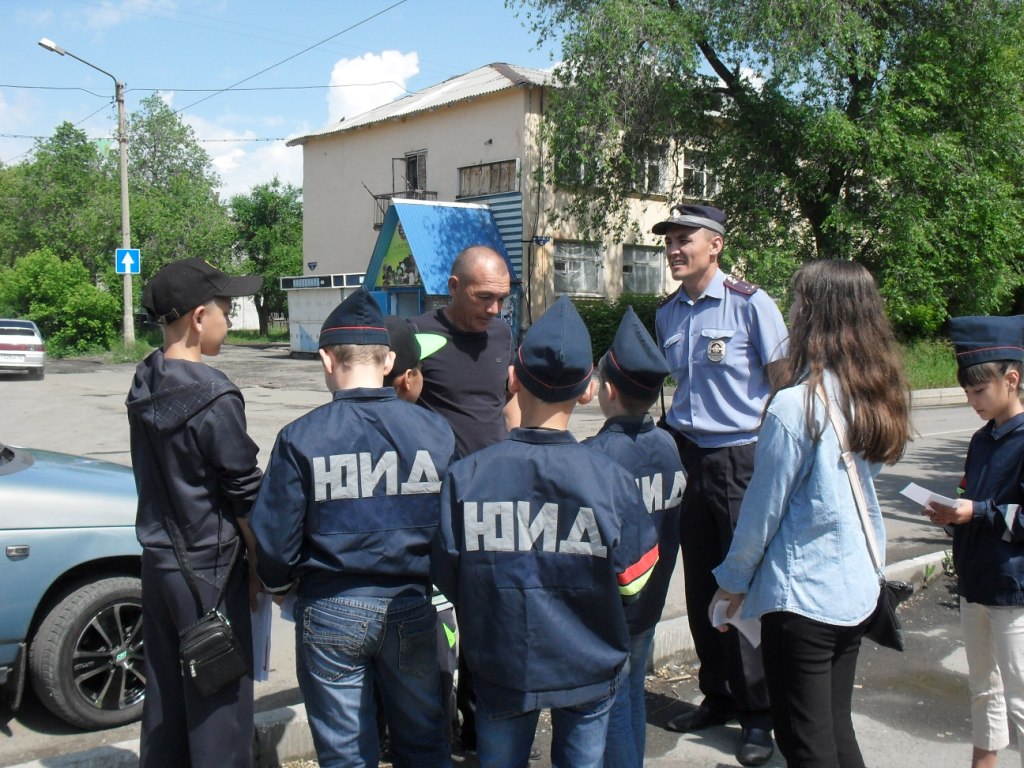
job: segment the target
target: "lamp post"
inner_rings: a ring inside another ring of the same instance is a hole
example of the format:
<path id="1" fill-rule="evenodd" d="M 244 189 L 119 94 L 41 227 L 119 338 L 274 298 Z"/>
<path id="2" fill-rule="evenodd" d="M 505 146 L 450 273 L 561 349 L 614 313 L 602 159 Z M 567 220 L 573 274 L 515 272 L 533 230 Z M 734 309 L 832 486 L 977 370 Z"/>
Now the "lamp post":
<path id="1" fill-rule="evenodd" d="M 118 134 L 120 158 L 120 191 L 122 248 L 130 248 L 130 224 L 127 165 L 127 141 L 124 92 L 125 84 L 110 73 L 64 49 L 49 39 L 43 38 L 37 43 L 45 49 L 63 56 L 67 55 L 96 70 L 110 77 L 115 82 L 115 95 L 118 111 Z M 123 339 L 126 347 L 131 347 L 135 340 L 133 314 L 132 274 L 126 270 L 123 276 Z"/>

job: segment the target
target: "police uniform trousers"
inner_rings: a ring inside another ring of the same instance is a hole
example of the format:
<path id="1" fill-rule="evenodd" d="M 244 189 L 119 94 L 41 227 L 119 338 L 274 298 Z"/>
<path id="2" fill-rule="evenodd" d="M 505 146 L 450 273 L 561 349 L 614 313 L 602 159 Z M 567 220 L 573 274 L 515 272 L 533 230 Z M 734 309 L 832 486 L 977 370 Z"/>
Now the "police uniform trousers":
<path id="1" fill-rule="evenodd" d="M 182 675 L 179 657 L 179 632 L 197 620 L 197 609 L 194 598 L 181 571 L 156 569 L 144 551 L 142 574 L 143 596 L 143 632 L 147 686 L 142 719 L 140 768 L 228 768 L 251 767 L 254 740 L 251 618 L 248 603 L 247 566 L 242 557 L 236 561 L 219 608 L 227 618 L 249 660 L 249 672 L 236 682 L 207 697 L 201 696 L 191 681 Z M 204 609 L 211 609 L 226 568 L 223 564 L 217 569 L 195 569 Z"/>
<path id="2" fill-rule="evenodd" d="M 772 729 L 768 695 L 760 649 L 752 647 L 738 631 L 720 632 L 710 624 L 708 608 L 718 586 L 712 570 L 724 560 L 731 544 L 744 493 L 752 476 L 756 443 L 718 448 L 702 448 L 676 430 L 668 429 L 678 445 L 682 464 L 687 474 L 687 486 L 681 503 L 680 532 L 688 620 L 700 664 L 698 679 L 705 704 L 717 713 L 734 714 L 744 727 Z"/>

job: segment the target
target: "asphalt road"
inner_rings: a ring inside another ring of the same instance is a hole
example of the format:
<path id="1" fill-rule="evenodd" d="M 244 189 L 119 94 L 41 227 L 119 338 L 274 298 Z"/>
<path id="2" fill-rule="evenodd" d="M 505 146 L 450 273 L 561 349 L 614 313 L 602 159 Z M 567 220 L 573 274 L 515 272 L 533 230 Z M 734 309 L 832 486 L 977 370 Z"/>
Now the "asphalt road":
<path id="1" fill-rule="evenodd" d="M 866 649 L 860 668 L 864 681 L 857 694 L 856 715 L 861 740 L 878 735 L 879 741 L 869 763 L 874 766 L 951 765 L 969 760 L 966 689 L 958 664 L 959 628 L 947 594 L 934 587 L 913 600 L 906 612 L 909 630 L 919 642 L 906 654 Z M 44 381 L 31 381 L 19 374 L 0 374 L 0 442 L 73 453 L 130 465 L 124 401 L 134 366 L 107 364 L 96 358 L 49 362 Z M 915 505 L 897 494 L 910 479 L 941 493 L 951 494 L 958 482 L 969 437 L 981 424 L 969 407 L 918 408 L 914 416 L 917 435 L 902 462 L 885 470 L 876 483 L 886 518 L 889 563 L 948 548 L 946 535 L 922 520 Z M 260 464 L 265 466 L 278 429 L 328 398 L 318 360 L 291 358 L 285 345 L 264 347 L 226 347 L 220 356 L 206 361 L 220 368 L 240 386 L 246 399 L 249 431 L 260 447 Z M 735 765 L 731 752 L 735 734 L 728 728 L 682 737 L 657 726 L 699 697 L 684 664 L 664 666 L 652 680 L 651 730 L 649 734 L 650 766 L 700 766 Z M 137 725 L 85 734 L 54 719 L 29 695 L 17 716 L 0 710 L 0 767 L 37 759 L 45 760 L 73 751 L 137 738 Z M 301 700 L 294 680 L 293 640 L 289 623 L 274 621 L 272 681 L 257 685 L 257 710 L 266 711 Z M 595 434 L 603 420 L 595 404 L 576 411 L 569 427 L 580 438 Z M 674 585 L 669 601 L 680 602 L 681 585 Z M 906 726 L 919 733 L 910 738 L 902 733 Z M 915 756 L 935 755 L 928 763 Z M 888 741 L 905 747 L 889 750 Z"/>

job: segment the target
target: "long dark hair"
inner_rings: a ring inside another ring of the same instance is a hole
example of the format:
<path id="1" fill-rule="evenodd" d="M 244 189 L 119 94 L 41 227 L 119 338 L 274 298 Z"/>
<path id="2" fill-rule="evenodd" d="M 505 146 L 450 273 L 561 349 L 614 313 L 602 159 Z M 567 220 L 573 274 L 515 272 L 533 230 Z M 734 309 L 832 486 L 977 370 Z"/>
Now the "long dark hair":
<path id="1" fill-rule="evenodd" d="M 806 378 L 805 418 L 809 435 L 815 440 L 819 439 L 827 421 L 820 423 L 814 418 L 815 393 L 827 368 L 838 382 L 840 408 L 847 425 L 850 448 L 870 461 L 894 464 L 900 459 L 911 436 L 908 387 L 902 369 L 900 353 L 879 292 L 870 273 L 859 263 L 840 260 L 816 260 L 804 264 L 790 280 L 793 303 L 790 313 L 789 353 L 779 364 L 773 378 L 775 391 L 798 384 Z"/>

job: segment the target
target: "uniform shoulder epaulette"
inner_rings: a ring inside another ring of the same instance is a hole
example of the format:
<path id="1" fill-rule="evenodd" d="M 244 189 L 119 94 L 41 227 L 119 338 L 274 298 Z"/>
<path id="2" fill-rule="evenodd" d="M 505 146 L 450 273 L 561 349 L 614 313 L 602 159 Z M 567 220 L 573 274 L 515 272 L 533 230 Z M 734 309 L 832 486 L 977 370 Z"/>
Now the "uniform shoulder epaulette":
<path id="1" fill-rule="evenodd" d="M 660 308 L 668 303 L 678 295 L 683 285 L 680 285 L 677 289 L 660 300 L 655 308 L 661 309 Z"/>
<path id="2" fill-rule="evenodd" d="M 756 285 L 731 276 L 727 276 L 724 280 L 725 285 L 733 291 L 749 296 L 754 294 L 760 287 Z"/>

